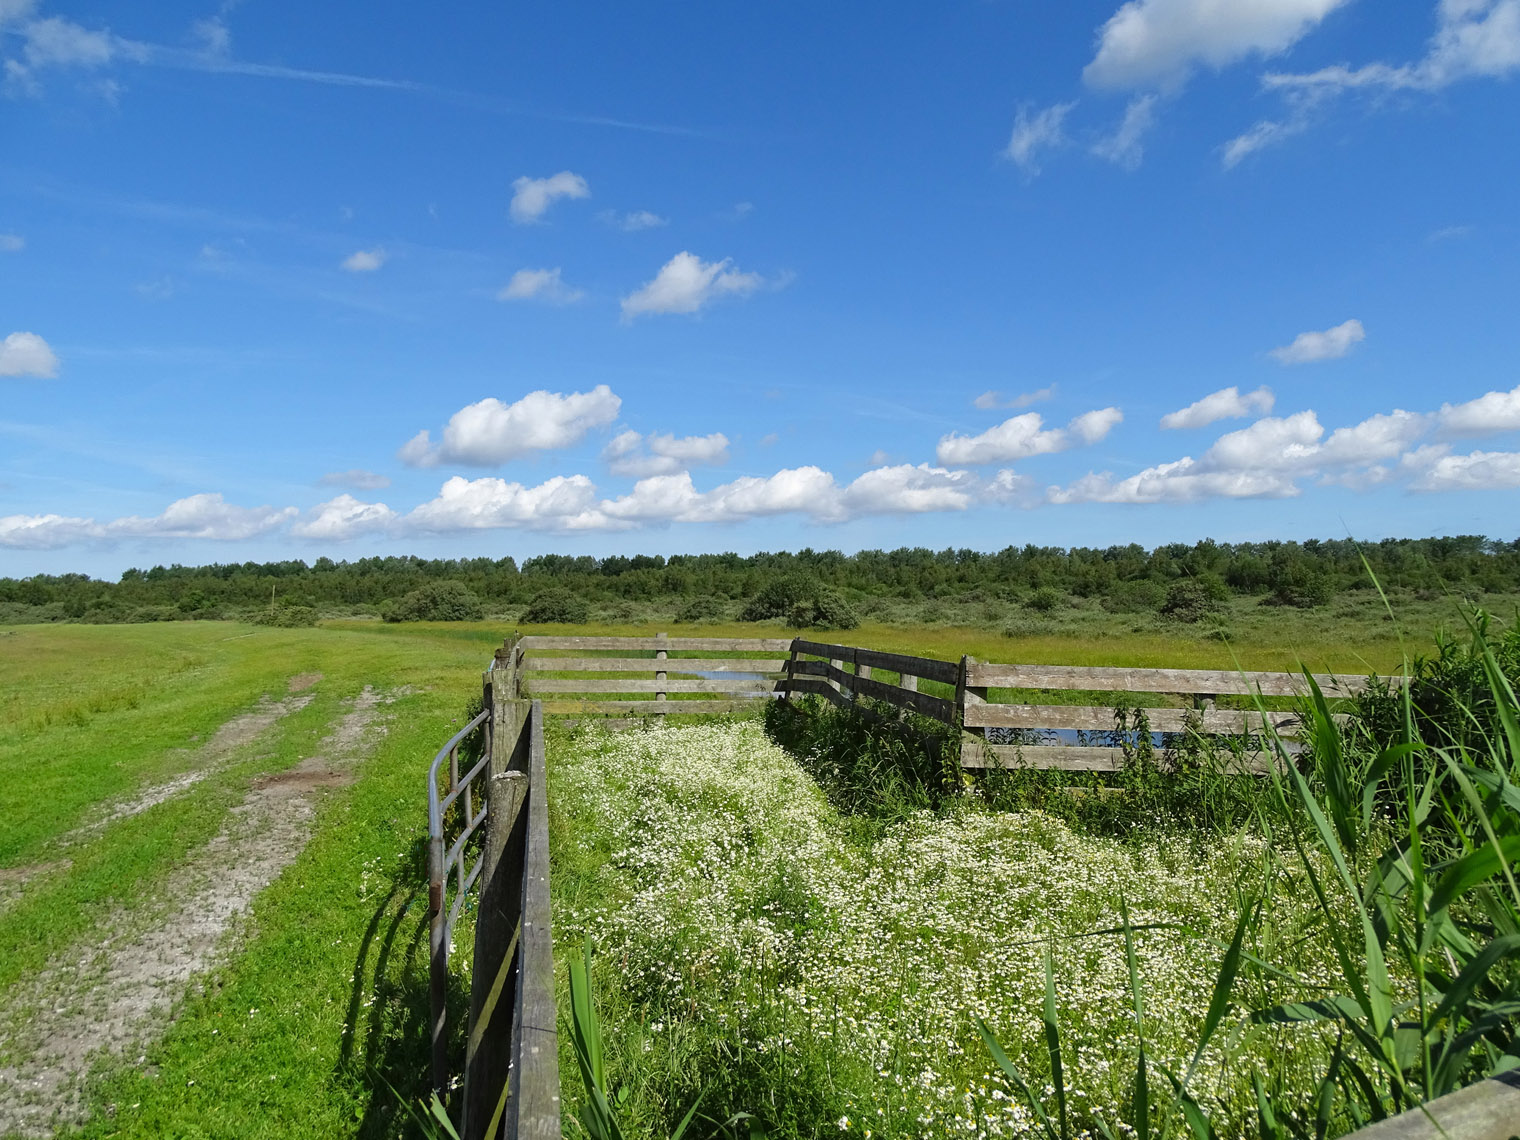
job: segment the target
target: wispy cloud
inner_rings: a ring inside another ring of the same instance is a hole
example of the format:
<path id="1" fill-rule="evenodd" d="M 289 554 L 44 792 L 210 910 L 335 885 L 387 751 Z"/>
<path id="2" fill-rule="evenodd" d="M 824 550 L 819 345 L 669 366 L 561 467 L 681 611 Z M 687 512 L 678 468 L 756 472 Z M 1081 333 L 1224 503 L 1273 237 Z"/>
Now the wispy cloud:
<path id="1" fill-rule="evenodd" d="M 1038 402 L 1048 401 L 1054 397 L 1058 386 L 1053 384 L 1044 388 L 1006 398 L 999 391 L 993 390 L 985 391 L 973 400 L 973 405 L 981 410 L 1013 409 L 1023 408 Z"/>
<path id="2" fill-rule="evenodd" d="M 1010 138 L 1002 154 L 1015 163 L 1027 175 L 1032 177 L 1040 172 L 1040 160 L 1042 153 L 1060 147 L 1067 142 L 1063 126 L 1067 116 L 1075 106 L 1075 101 L 1053 105 L 1037 111 L 1025 106 L 1018 109 Z"/>
<path id="3" fill-rule="evenodd" d="M 1342 358 L 1348 354 L 1355 345 L 1365 340 L 1366 334 L 1362 323 L 1356 319 L 1351 319 L 1324 331 L 1310 331 L 1299 334 L 1290 344 L 1273 349 L 1269 354 L 1284 365 L 1295 365 Z"/>

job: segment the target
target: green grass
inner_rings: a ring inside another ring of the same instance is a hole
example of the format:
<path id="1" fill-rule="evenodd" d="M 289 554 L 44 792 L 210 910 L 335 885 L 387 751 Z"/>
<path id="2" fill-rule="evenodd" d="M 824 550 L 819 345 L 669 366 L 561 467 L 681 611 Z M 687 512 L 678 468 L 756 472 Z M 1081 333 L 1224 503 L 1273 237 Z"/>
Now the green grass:
<path id="1" fill-rule="evenodd" d="M 172 871 L 220 830 L 256 775 L 287 769 L 315 751 L 344 704 L 365 686 L 408 691 L 386 712 L 389 727 L 352 786 L 324 794 L 311 843 L 236 928 L 233 952 L 184 1002 L 161 1039 L 95 1076 L 88 1136 L 400 1136 L 410 1128 L 388 1085 L 415 1103 L 425 1084 L 426 971 L 423 774 L 433 752 L 455 729 L 509 623 L 409 624 L 343 620 L 312 629 L 274 629 L 219 622 L 0 628 L 0 712 L 8 729 L 0 743 L 0 873 L 49 864 L 0 910 L 0 991 L 23 984 L 49 961 L 76 952 L 107 920 L 142 929 L 170 905 L 161 895 Z M 935 627 L 879 623 L 816 638 L 936 657 L 1036 663 L 1288 668 L 1300 657 L 1317 669 L 1388 671 L 1398 663 L 1397 643 L 1374 614 L 1334 606 L 1320 615 L 1272 611 L 1258 627 L 1254 610 L 1233 619 L 1238 640 L 1225 644 L 1200 631 L 1087 610 L 1061 612 L 1037 635 L 1006 638 L 995 624 Z M 709 1036 L 658 1049 L 653 1067 L 638 1070 L 645 1122 L 670 1127 L 685 1113 L 692 1072 L 734 1070 L 726 1113 L 748 1108 L 757 1073 L 801 1083 L 789 1117 L 798 1136 L 808 1112 L 841 1102 L 843 1077 L 827 1052 L 810 1051 L 803 1073 L 788 1075 L 754 1050 L 731 1054 L 721 1038 Z M 285 691 L 292 674 L 323 673 L 307 707 L 282 719 L 256 747 L 175 799 L 102 828 L 86 842 L 63 846 L 65 836 L 116 804 L 196 766 L 196 748 L 229 718 Z M 556 907 L 570 919 L 606 896 L 568 838 L 562 814 L 556 824 Z M 530 632 L 789 637 L 795 631 L 742 624 L 687 626 L 656 620 L 645 624 L 534 628 Z M 806 907 L 806 895 L 783 878 L 764 886 L 777 907 Z M 846 852 L 881 840 L 881 827 L 864 832 L 844 824 L 838 840 Z M 560 780 L 571 761 L 565 736 L 551 744 L 551 779 Z M 642 1032 L 608 1046 L 618 1065 L 638 1060 L 626 1051 Z M 582 835 L 590 861 L 609 853 L 590 826 Z M 633 1008 L 614 996 L 607 1019 Z"/>
<path id="2" fill-rule="evenodd" d="M 0 912 L 0 990 L 10 987 L 90 938 L 107 918 L 129 933 L 148 925 L 172 903 L 160 894 L 172 870 L 219 831 L 255 775 L 282 770 L 315 753 L 344 702 L 366 685 L 408 692 L 386 710 L 387 729 L 352 787 L 325 794 L 311 843 L 236 928 L 235 953 L 188 997 L 165 1036 L 147 1046 L 144 1066 L 127 1057 L 97 1076 L 89 1135 L 277 1136 L 392 1135 L 407 1131 L 385 1081 L 410 1097 L 425 1085 L 426 919 L 424 774 L 431 755 L 452 732 L 502 631 L 487 627 L 395 634 L 377 625 L 358 630 L 266 630 L 218 622 L 155 626 L 29 628 L 0 637 L 1 697 L 9 708 L 52 709 L 0 750 L 0 793 L 8 822 L 0 869 L 55 862 Z M 284 696 L 289 676 L 322 672 L 308 707 L 287 717 L 239 761 L 166 803 L 105 827 L 89 841 L 59 848 L 59 837 L 101 810 L 193 765 L 195 743 L 264 694 Z M 147 692 L 129 699 L 101 699 L 140 686 Z"/>

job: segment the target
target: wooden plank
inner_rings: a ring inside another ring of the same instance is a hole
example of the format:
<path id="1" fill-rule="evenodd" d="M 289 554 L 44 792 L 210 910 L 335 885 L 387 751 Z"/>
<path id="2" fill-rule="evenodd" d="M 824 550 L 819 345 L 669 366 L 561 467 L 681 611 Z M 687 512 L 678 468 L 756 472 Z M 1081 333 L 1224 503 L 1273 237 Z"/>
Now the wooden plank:
<path id="1" fill-rule="evenodd" d="M 585 715 L 597 712 L 632 712 L 659 715 L 673 714 L 679 715 L 715 714 L 754 710 L 763 706 L 763 701 L 776 694 L 767 694 L 751 700 L 703 700 L 658 702 L 654 700 L 556 701 L 546 703 L 545 712 L 549 715 Z"/>
<path id="2" fill-rule="evenodd" d="M 652 672 L 666 669 L 673 675 L 682 673 L 730 671 L 780 674 L 785 670 L 785 659 L 765 658 L 671 658 L 662 661 L 654 658 L 565 658 L 532 656 L 525 661 L 528 672 Z"/>
<path id="3" fill-rule="evenodd" d="M 920 713 L 945 723 L 953 722 L 955 708 L 954 703 L 948 699 L 921 693 L 867 677 L 849 673 L 825 661 L 810 661 L 798 660 L 794 666 L 797 677 L 806 676 L 828 678 L 823 684 L 833 689 L 831 682 L 861 695 Z M 797 691 L 821 692 L 821 689 L 804 689 L 802 684 L 794 681 L 793 688 Z"/>
<path id="4" fill-rule="evenodd" d="M 987 768 L 999 766 L 1012 769 L 1022 768 L 1071 771 L 1118 771 L 1124 767 L 1124 752 L 1116 747 L 1096 746 L 1026 745 L 992 745 L 983 743 L 974 756 L 969 748 L 963 755 L 962 766 L 966 768 Z M 1270 760 L 1267 754 L 1246 754 L 1239 771 L 1255 774 L 1266 773 Z M 1163 760 L 1158 752 L 1158 763 Z"/>
<path id="5" fill-rule="evenodd" d="M 1516 1124 L 1520 1119 L 1520 1072 L 1511 1070 L 1426 1103 L 1348 1134 L 1346 1140 L 1509 1140 L 1520 1134 Z"/>
<path id="6" fill-rule="evenodd" d="M 535 694 L 597 692 L 628 693 L 652 692 L 683 693 L 773 692 L 778 690 L 780 682 L 767 679 L 699 679 L 693 680 L 548 678 L 528 682 L 530 688 Z"/>
<path id="7" fill-rule="evenodd" d="M 788 639 L 764 638 L 747 639 L 733 638 L 685 638 L 568 636 L 531 635 L 522 637 L 521 644 L 528 650 L 628 650 L 651 651 L 663 649 L 674 651 L 752 652 L 773 654 L 788 652 L 792 642 Z"/>
<path id="8" fill-rule="evenodd" d="M 891 704 L 896 707 L 908 709 L 946 724 L 954 722 L 955 704 L 949 700 L 901 688 L 897 686 L 867 678 L 843 675 L 857 694 Z"/>
<path id="9" fill-rule="evenodd" d="M 530 717 L 530 788 L 527 804 L 528 818 L 522 893 L 523 901 L 518 996 L 515 1024 L 516 1064 L 512 1066 L 505 1134 L 512 1137 L 557 1138 L 561 1136 L 557 1030 L 558 1026 L 552 946 L 546 758 L 543 733 L 543 709 L 540 701 L 533 701 Z"/>
<path id="10" fill-rule="evenodd" d="M 855 659 L 858 665 L 935 681 L 954 686 L 957 680 L 959 663 L 863 649 L 855 649 Z"/>
<path id="11" fill-rule="evenodd" d="M 793 682 L 792 691 L 805 694 L 822 696 L 838 707 L 848 707 L 850 702 L 844 697 L 830 684 L 826 681 L 812 678 L 799 678 Z"/>
<path id="12" fill-rule="evenodd" d="M 828 661 L 798 659 L 793 666 L 793 671 L 795 676 L 810 676 L 823 677 L 828 676 L 832 667 Z"/>
<path id="13" fill-rule="evenodd" d="M 1112 731 L 1115 726 L 1114 710 L 1108 707 L 975 703 L 967 703 L 963 724 L 968 728 L 991 728 L 1048 729 L 1099 732 Z M 1203 733 L 1215 734 L 1261 733 L 1263 722 L 1259 713 L 1240 710 L 1213 710 L 1200 712 L 1186 709 L 1155 708 L 1143 710 L 1153 732 L 1184 732 L 1190 717 Z M 1269 721 L 1281 731 L 1292 731 L 1298 727 L 1297 718 L 1290 712 L 1268 713 Z"/>
<path id="14" fill-rule="evenodd" d="M 1144 669 L 1033 665 L 977 664 L 969 668 L 968 684 L 984 688 L 997 688 L 1223 695 L 1251 695 L 1259 689 L 1263 696 L 1297 697 L 1307 690 L 1302 675 L 1290 673 L 1247 673 L 1225 670 Z M 1352 696 L 1365 685 L 1365 679 L 1315 676 L 1326 696 Z"/>
<path id="15" fill-rule="evenodd" d="M 868 668 L 880 669 L 954 685 L 958 675 L 958 663 L 860 648 L 810 642 L 799 638 L 796 644 L 796 652 L 826 659 L 845 661 Z"/>
<path id="16" fill-rule="evenodd" d="M 805 654 L 826 658 L 853 661 L 855 649 L 851 647 L 822 643 L 816 643 L 798 637 L 792 644 L 796 653 Z"/>

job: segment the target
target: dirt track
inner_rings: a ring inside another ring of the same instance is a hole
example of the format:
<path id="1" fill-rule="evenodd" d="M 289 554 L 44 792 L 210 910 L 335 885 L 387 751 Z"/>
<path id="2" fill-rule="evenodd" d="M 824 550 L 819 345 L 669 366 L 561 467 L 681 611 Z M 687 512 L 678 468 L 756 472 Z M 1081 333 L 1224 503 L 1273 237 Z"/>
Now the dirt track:
<path id="1" fill-rule="evenodd" d="M 82 1123 L 81 1083 L 93 1063 L 109 1054 L 118 1054 L 157 1031 L 192 977 L 210 966 L 224 950 L 225 936 L 256 895 L 296 859 L 310 836 L 318 791 L 352 782 L 358 763 L 373 749 L 382 697 L 367 686 L 333 727 L 315 755 L 288 771 L 255 778 L 245 799 L 232 811 L 223 831 L 174 871 L 164 897 L 180 900 L 165 919 L 144 933 L 123 934 L 127 916 L 123 915 L 91 945 L 81 946 L 5 996 L 0 1010 L 0 1133 L 47 1138 L 60 1126 Z M 206 748 L 225 759 L 257 738 L 264 729 L 250 731 L 251 717 L 272 716 L 289 701 L 275 702 L 227 723 Z"/>

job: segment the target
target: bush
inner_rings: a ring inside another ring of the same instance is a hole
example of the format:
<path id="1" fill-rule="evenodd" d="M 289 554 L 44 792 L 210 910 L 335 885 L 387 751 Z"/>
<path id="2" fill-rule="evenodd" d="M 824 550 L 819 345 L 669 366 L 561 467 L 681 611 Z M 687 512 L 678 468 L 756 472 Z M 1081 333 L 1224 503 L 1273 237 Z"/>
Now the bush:
<path id="1" fill-rule="evenodd" d="M 1175 582 L 1167 591 L 1160 613 L 1173 620 L 1183 622 L 1196 622 L 1220 610 L 1220 601 L 1212 595 L 1206 584 L 1194 579 L 1185 579 Z"/>
<path id="2" fill-rule="evenodd" d="M 551 588 L 536 595 L 519 619 L 525 624 L 584 624 L 588 620 L 589 607 L 585 599 L 563 588 Z"/>
<path id="3" fill-rule="evenodd" d="M 382 616 L 389 622 L 422 621 L 477 621 L 484 616 L 481 600 L 468 587 L 456 581 L 443 581 L 428 584 L 409 593 L 389 607 L 382 607 Z"/>
<path id="4" fill-rule="evenodd" d="M 1167 601 L 1167 592 L 1163 584 L 1153 579 L 1139 579 L 1116 583 L 1103 599 L 1101 604 L 1106 611 L 1117 613 L 1157 613 Z"/>
<path id="5" fill-rule="evenodd" d="M 1025 607 L 1040 613 L 1048 613 L 1064 606 L 1067 599 L 1061 591 L 1051 586 L 1042 586 L 1034 591 L 1025 601 Z"/>
<path id="6" fill-rule="evenodd" d="M 250 616 L 250 620 L 256 624 L 281 628 L 294 628 L 315 626 L 320 615 L 316 609 L 308 606 L 279 604 L 271 608 L 261 609 Z"/>
<path id="7" fill-rule="evenodd" d="M 728 615 L 727 606 L 722 600 L 708 596 L 699 596 L 688 601 L 675 615 L 676 621 L 684 623 L 707 623 L 724 621 Z"/>
<path id="8" fill-rule="evenodd" d="M 851 606 L 837 591 L 806 575 L 788 574 L 772 580 L 748 601 L 739 619 L 747 622 L 778 621 L 793 628 L 820 627 L 838 629 L 850 629 L 859 625 L 859 618 Z"/>
<path id="9" fill-rule="evenodd" d="M 1290 560 L 1273 564 L 1269 580 L 1270 592 L 1262 603 L 1266 605 L 1312 608 L 1328 603 L 1334 595 L 1334 585 L 1330 577 L 1308 562 L 1301 560 Z"/>

